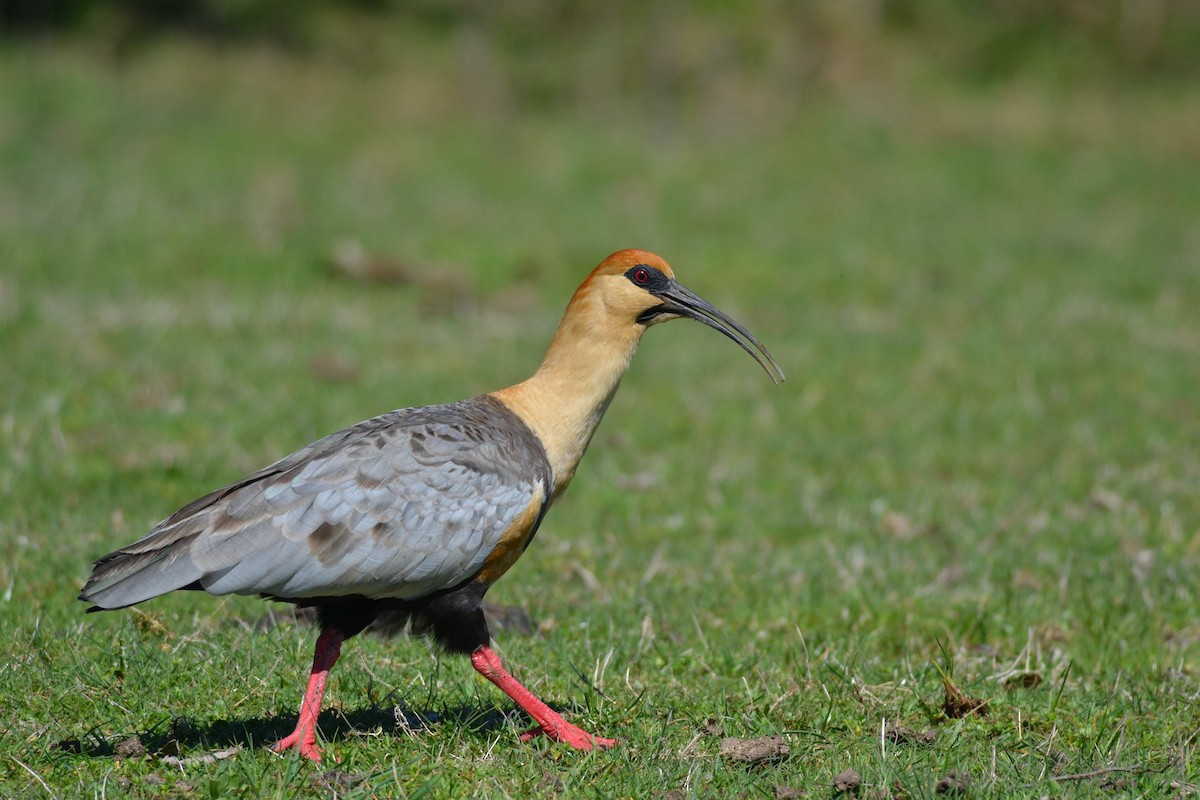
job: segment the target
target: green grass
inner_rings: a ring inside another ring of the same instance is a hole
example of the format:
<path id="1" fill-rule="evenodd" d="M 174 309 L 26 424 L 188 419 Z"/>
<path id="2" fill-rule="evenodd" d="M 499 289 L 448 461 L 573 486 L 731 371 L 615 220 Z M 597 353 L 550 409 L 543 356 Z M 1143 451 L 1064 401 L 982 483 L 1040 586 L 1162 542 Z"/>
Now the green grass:
<path id="1" fill-rule="evenodd" d="M 928 76 L 877 90 L 812 95 L 800 107 L 730 130 L 684 108 L 666 129 L 629 108 L 609 119 L 549 108 L 503 120 L 475 114 L 428 70 L 346 67 L 258 50 L 219 51 L 173 41 L 116 63 L 83 45 L 8 45 L 0 53 L 0 628 L 0 795 L 39 797 L 774 796 L 778 786 L 829 796 L 835 774 L 854 767 L 869 790 L 929 797 L 951 769 L 971 773 L 971 796 L 1166 795 L 1199 783 L 1200 621 L 1200 164 L 1194 138 L 1195 87 L 1145 84 L 1053 89 L 1028 80 L 972 90 Z M 139 536 L 186 501 L 331 431 L 393 407 L 453 400 L 515 382 L 535 367 L 572 288 L 607 252 L 632 245 L 661 251 L 686 284 L 748 325 L 784 365 L 789 382 L 777 388 L 734 345 L 693 323 L 651 330 L 575 481 L 523 559 L 488 597 L 529 610 L 540 633 L 499 632 L 496 643 L 518 676 L 584 728 L 622 739 L 619 749 L 589 756 L 515 740 L 526 721 L 462 659 L 438 658 L 420 641 L 355 639 L 334 673 L 323 723 L 339 763 L 317 768 L 257 748 L 293 724 L 315 634 L 302 624 L 250 630 L 267 606 L 254 599 L 172 595 L 127 612 L 87 616 L 74 598 L 94 558 Z M 327 258 L 343 238 L 418 270 L 417 284 L 374 286 L 333 276 Z M 132 736 L 153 749 L 176 737 L 186 757 L 253 743 L 234 758 L 179 768 L 114 752 Z M 720 755 L 721 736 L 786 736 L 790 759 L 749 768 Z M 941 675 L 990 705 L 987 717 L 945 718 Z M 933 744 L 881 742 L 882 725 L 937 731 Z M 450 304 L 435 288 L 450 273 L 470 289 Z M 354 777 L 353 786 L 318 782 L 333 768 Z M 1033 688 L 1006 688 L 1017 672 L 1041 677 Z M 396 708 L 421 729 L 412 735 L 396 730 Z"/>

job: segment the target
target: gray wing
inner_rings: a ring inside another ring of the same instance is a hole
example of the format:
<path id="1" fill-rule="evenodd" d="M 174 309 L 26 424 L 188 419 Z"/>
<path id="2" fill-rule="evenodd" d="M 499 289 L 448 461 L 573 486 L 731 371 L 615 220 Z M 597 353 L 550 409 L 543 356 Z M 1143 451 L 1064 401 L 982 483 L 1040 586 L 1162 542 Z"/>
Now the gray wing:
<path id="1" fill-rule="evenodd" d="M 160 524 L 146 537 L 99 560 L 80 597 L 102 608 L 120 608 L 176 589 L 199 587 L 215 594 L 265 594 L 288 599 L 349 595 L 411 599 L 460 584 L 477 572 L 510 526 L 533 506 L 542 512 L 551 482 L 550 469 L 540 442 L 516 416 L 495 399 L 485 396 L 449 405 L 407 409 L 377 417 L 323 439 L 250 476 L 191 503 Z"/>

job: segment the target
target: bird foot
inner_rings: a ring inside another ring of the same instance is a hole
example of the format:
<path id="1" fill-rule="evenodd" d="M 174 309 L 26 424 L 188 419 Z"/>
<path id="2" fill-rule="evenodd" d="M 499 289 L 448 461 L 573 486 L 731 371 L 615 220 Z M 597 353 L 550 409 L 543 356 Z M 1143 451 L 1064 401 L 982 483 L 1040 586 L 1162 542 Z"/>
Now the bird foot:
<path id="1" fill-rule="evenodd" d="M 521 734 L 519 738 L 522 743 L 526 743 L 539 736 L 545 736 L 553 741 L 566 744 L 577 750 L 588 751 L 595 749 L 602 750 L 612 748 L 618 744 L 618 740 L 605 738 L 592 735 L 578 727 L 564 721 L 560 721 L 554 730 L 549 730 L 545 727 L 539 725 Z"/>
<path id="2" fill-rule="evenodd" d="M 272 751 L 279 754 L 285 753 L 291 749 L 297 750 L 301 756 L 319 764 L 322 759 L 322 751 L 315 741 L 315 737 L 306 737 L 302 735 L 301 730 L 297 729 L 293 733 L 269 746 Z"/>

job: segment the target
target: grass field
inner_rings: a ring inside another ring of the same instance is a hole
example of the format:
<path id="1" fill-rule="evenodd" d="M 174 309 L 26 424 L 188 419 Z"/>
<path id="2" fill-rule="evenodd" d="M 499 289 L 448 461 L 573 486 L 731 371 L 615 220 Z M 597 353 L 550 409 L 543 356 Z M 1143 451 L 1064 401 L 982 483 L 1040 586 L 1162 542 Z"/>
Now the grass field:
<path id="1" fill-rule="evenodd" d="M 935 797 L 957 778 L 971 797 L 1187 796 L 1200 785 L 1200 223 L 1200 90 L 1183 82 L 1064 87 L 1019 80 L 973 88 L 931 78 L 807 96 L 796 106 L 734 124 L 685 107 L 666 117 L 544 109 L 501 119 L 475 112 L 412 69 L 355 68 L 251 48 L 230 51 L 175 40 L 117 60 L 83 45 L 9 44 L 0 52 L 0 525 L 0 795 L 7 797 L 742 797 L 831 796 L 837 774 L 857 770 L 861 796 Z M 515 740 L 527 722 L 462 659 L 440 658 L 420 641 L 353 640 L 333 675 L 322 730 L 339 762 L 317 767 L 260 748 L 293 725 L 315 634 L 303 623 L 261 624 L 269 605 L 255 599 L 173 595 L 124 612 L 87 616 L 75 597 L 95 558 L 139 536 L 182 504 L 331 431 L 394 407 L 454 400 L 522 380 L 536 365 L 573 287 L 605 254 L 631 245 L 660 251 L 687 285 L 742 321 L 768 345 L 789 377 L 779 388 L 715 332 L 684 322 L 651 330 L 574 483 L 522 560 L 488 598 L 528 614 L 536 631 L 500 629 L 496 644 L 518 676 L 584 728 L 622 740 L 615 751 L 587 755 Z M 722 751 L 722 738 L 780 736 L 790 756 L 748 765 Z M 345 276 L 347 242 L 363 248 L 390 283 Z M 946 715 L 944 677 L 987 705 L 986 714 Z M 244 751 L 210 763 L 199 757 L 237 745 Z"/>

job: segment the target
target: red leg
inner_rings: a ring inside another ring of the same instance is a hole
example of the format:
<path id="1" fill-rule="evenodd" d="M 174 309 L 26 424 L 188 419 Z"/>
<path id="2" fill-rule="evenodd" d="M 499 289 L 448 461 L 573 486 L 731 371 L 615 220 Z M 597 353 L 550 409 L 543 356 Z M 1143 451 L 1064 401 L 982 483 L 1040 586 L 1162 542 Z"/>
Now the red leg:
<path id="1" fill-rule="evenodd" d="M 554 741 L 564 743 L 580 750 L 604 749 L 616 745 L 618 741 L 591 735 L 565 720 L 534 695 L 505 670 L 499 657 L 487 646 L 481 646 L 471 654 L 471 661 L 474 668 L 511 698 L 534 719 L 538 727 L 521 736 L 521 740 L 526 741 L 537 735 L 544 735 Z"/>
<path id="2" fill-rule="evenodd" d="M 306 692 L 300 710 L 297 725 L 294 732 L 270 746 L 273 751 L 279 753 L 295 747 L 302 756 L 317 762 L 321 761 L 321 751 L 316 742 L 316 728 L 329 671 L 339 658 L 343 634 L 327 627 L 321 633 L 316 643 L 312 668 Z"/>

